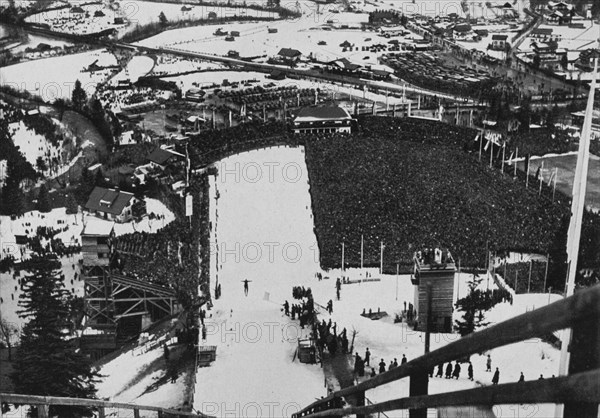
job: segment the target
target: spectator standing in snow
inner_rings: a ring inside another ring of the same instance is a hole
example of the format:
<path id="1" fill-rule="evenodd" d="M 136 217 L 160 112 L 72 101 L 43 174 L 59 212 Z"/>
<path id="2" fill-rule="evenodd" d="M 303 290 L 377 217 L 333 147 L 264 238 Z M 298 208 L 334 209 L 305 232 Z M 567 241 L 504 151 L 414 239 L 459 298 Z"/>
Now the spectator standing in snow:
<path id="1" fill-rule="evenodd" d="M 368 347 L 366 348 L 365 357 L 365 364 L 366 366 L 370 366 L 370 358 L 371 354 Z"/>
<path id="2" fill-rule="evenodd" d="M 386 365 L 384 360 L 382 358 L 379 364 L 379 372 L 380 374 L 385 372 L 386 370 Z"/>
<path id="3" fill-rule="evenodd" d="M 496 370 L 493 376 L 492 380 L 492 384 L 497 385 L 499 381 L 499 370 L 497 367 Z"/>
<path id="4" fill-rule="evenodd" d="M 468 376 L 469 380 L 473 381 L 473 367 L 471 362 L 469 362 L 468 371 Z"/>
<path id="5" fill-rule="evenodd" d="M 486 368 L 487 366 L 486 372 L 491 372 L 491 368 L 492 362 L 490 355 L 488 354 L 486 362 Z"/>
<path id="6" fill-rule="evenodd" d="M 447 367 L 446 365 L 445 377 L 446 379 L 450 379 L 452 375 L 452 363 L 448 363 Z"/>
<path id="7" fill-rule="evenodd" d="M 436 375 L 436 377 L 442 378 L 443 376 L 443 364 L 439 364 L 441 365 L 438 365 L 438 369 Z"/>
<path id="8" fill-rule="evenodd" d="M 455 376 L 457 380 L 459 379 L 461 370 L 461 367 L 458 361 L 457 361 L 455 365 L 454 370 L 452 375 L 453 379 Z"/>
<path id="9" fill-rule="evenodd" d="M 403 354 L 401 362 L 401 365 L 405 364 L 406 362 L 407 364 L 407 359 L 405 355 Z"/>
<path id="10" fill-rule="evenodd" d="M 524 375 L 522 371 L 520 374 L 520 377 L 518 381 L 520 383 L 525 381 Z"/>

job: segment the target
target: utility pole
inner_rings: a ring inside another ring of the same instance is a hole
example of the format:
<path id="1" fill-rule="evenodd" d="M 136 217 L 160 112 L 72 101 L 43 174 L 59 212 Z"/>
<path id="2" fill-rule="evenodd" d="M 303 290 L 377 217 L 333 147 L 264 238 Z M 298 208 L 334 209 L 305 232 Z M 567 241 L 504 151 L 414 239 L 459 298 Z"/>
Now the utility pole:
<path id="1" fill-rule="evenodd" d="M 380 248 L 380 276 L 383 275 L 383 254 L 385 246 L 384 247 L 383 241 L 381 241 Z"/>
<path id="2" fill-rule="evenodd" d="M 532 261 L 534 260 L 530 260 L 529 279 L 528 277 L 528 290 L 527 292 L 529 295 L 530 291 L 531 278 L 532 272 Z"/>
<path id="3" fill-rule="evenodd" d="M 399 263 L 397 263 L 396 266 L 397 267 L 396 270 L 396 302 L 398 299 L 398 285 L 399 267 Z"/>

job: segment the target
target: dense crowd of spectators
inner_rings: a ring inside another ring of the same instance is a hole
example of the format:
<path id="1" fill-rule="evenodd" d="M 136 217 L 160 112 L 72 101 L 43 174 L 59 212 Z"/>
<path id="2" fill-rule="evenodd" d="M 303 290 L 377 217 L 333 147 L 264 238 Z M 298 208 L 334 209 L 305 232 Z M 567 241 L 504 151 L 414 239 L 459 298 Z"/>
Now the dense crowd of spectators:
<path id="1" fill-rule="evenodd" d="M 463 266 L 483 266 L 486 260 L 486 249 L 509 249 L 545 253 L 554 241 L 562 219 L 568 215 L 568 208 L 549 204 L 511 179 L 483 166 L 462 150 L 472 148 L 475 132 L 464 128 L 427 121 L 404 119 L 363 118 L 360 122 L 361 132 L 350 135 L 334 135 L 306 138 L 315 225 L 323 266 L 336 267 L 340 261 L 339 244 L 345 241 L 346 261 L 352 265 L 359 265 L 361 235 L 364 236 L 365 265 L 379 266 L 380 244 L 384 242 L 384 270 L 395 271 L 396 263 L 410 267 L 417 246 L 450 248 L 455 259 L 462 259 Z"/>

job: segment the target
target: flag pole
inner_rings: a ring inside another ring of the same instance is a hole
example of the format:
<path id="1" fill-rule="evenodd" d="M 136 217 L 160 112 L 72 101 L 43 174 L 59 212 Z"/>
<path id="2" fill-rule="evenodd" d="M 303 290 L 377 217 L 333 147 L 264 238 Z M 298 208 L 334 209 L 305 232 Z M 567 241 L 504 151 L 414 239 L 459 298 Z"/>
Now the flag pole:
<path id="1" fill-rule="evenodd" d="M 383 252 L 385 247 L 383 243 L 383 241 L 381 241 L 380 248 L 380 275 L 384 274 L 383 273 Z"/>
<path id="2" fill-rule="evenodd" d="M 344 273 L 345 255 L 345 244 L 346 243 L 342 242 L 342 253 L 341 268 L 342 278 L 344 278 Z"/>
<path id="3" fill-rule="evenodd" d="M 364 265 L 364 258 L 363 254 L 364 248 L 364 235 L 361 234 L 361 261 L 360 265 L 361 269 L 362 270 Z M 362 271 L 361 270 L 361 272 L 362 275 Z"/>
<path id="4" fill-rule="evenodd" d="M 568 259 L 567 270 L 568 274 L 565 291 L 565 298 L 574 294 L 580 240 L 585 202 L 590 150 L 590 141 L 594 103 L 594 99 L 597 81 L 598 67 L 598 58 L 595 58 L 594 69 L 582 132 L 579 145 L 577 162 L 573 185 L 571 216 L 567 240 L 567 249 Z M 570 357 L 569 348 L 572 333 L 570 328 L 566 328 L 562 333 L 561 342 L 561 354 L 558 375 L 563 376 L 568 373 Z M 556 404 L 555 416 L 563 416 L 564 404 Z"/>
<path id="5" fill-rule="evenodd" d="M 558 167 L 556 167 L 555 170 L 554 182 L 553 186 L 553 190 L 552 201 L 554 201 L 556 188 L 558 172 Z"/>

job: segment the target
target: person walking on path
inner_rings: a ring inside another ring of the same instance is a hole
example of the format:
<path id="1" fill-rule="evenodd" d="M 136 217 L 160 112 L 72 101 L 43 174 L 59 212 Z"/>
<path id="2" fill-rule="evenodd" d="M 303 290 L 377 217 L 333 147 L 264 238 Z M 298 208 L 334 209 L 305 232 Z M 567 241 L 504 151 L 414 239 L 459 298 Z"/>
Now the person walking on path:
<path id="1" fill-rule="evenodd" d="M 382 358 L 379 364 L 379 372 L 380 374 L 385 372 L 386 370 L 386 364 L 384 360 Z"/>
<path id="2" fill-rule="evenodd" d="M 496 370 L 494 374 L 492 379 L 492 383 L 493 385 L 497 385 L 499 381 L 499 370 L 497 367 Z"/>
<path id="3" fill-rule="evenodd" d="M 371 354 L 368 347 L 367 346 L 365 354 L 365 358 L 364 361 L 366 366 L 370 366 L 370 358 Z"/>
<path id="4" fill-rule="evenodd" d="M 473 381 L 473 367 L 471 362 L 469 362 L 468 371 L 468 376 L 469 380 Z"/>
<path id="5" fill-rule="evenodd" d="M 243 279 L 244 287 L 244 291 L 246 297 L 248 294 L 249 287 L 248 283 L 251 282 L 247 279 L 245 279 L 244 281 Z"/>
<path id="6" fill-rule="evenodd" d="M 459 379 L 461 370 L 461 367 L 458 361 L 457 361 L 454 368 L 453 375 L 452 373 L 452 378 L 456 377 L 457 381 Z"/>
<path id="7" fill-rule="evenodd" d="M 446 379 L 450 379 L 452 374 L 452 363 L 448 363 L 448 365 L 446 367 L 445 377 Z"/>
<path id="8" fill-rule="evenodd" d="M 492 363 L 491 356 L 488 354 L 486 362 L 486 366 L 487 366 L 486 372 L 491 372 L 491 367 Z"/>

